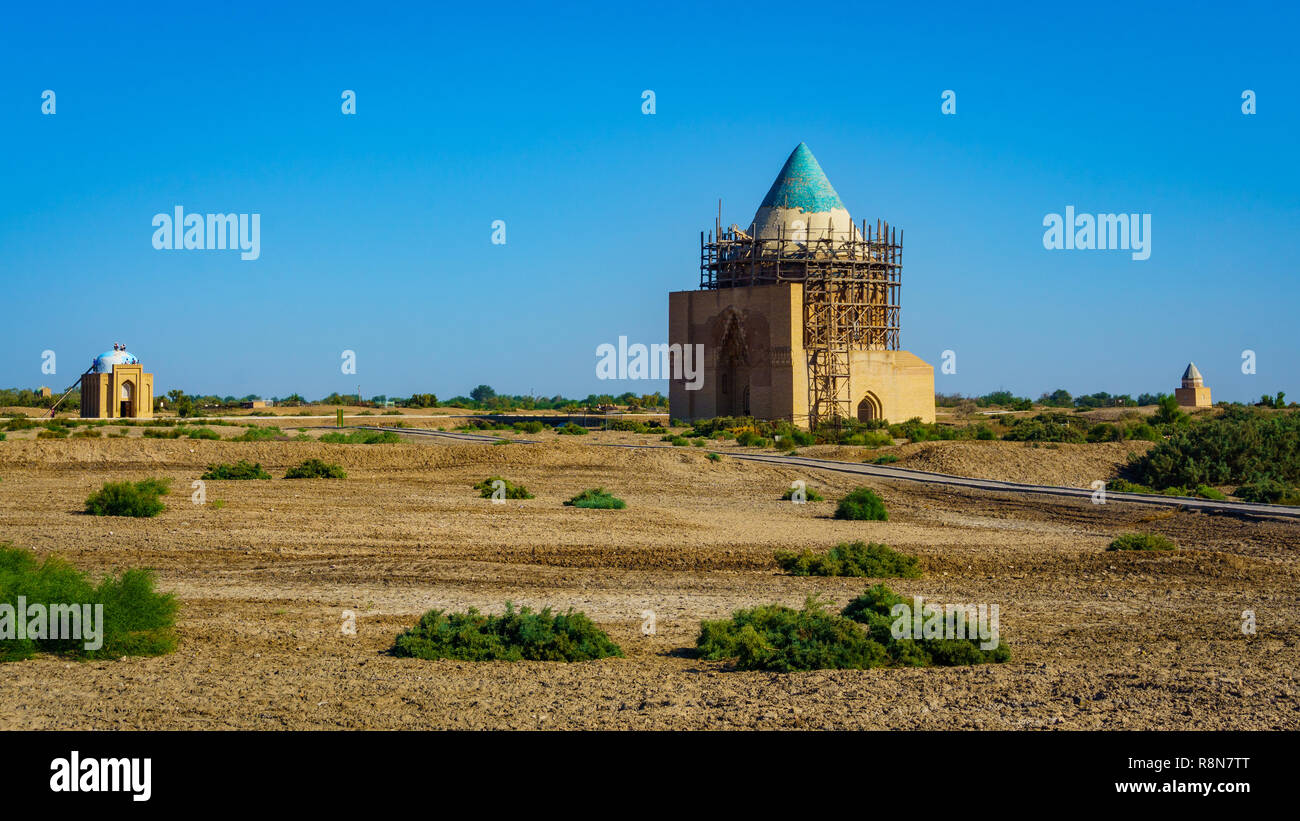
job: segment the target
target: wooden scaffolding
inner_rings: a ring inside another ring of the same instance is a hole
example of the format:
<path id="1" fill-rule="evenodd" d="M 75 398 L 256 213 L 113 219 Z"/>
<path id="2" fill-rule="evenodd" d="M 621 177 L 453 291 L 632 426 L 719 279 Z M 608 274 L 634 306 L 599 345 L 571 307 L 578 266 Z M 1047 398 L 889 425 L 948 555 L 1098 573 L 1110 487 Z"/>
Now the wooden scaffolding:
<path id="1" fill-rule="evenodd" d="M 873 227 L 865 223 L 839 232 L 832 227 L 820 232 L 778 230 L 776 237 L 758 238 L 734 225 L 724 232 L 719 222 L 707 236 L 701 232 L 701 289 L 712 289 L 798 282 L 803 285 L 803 343 L 808 358 L 809 428 L 854 417 L 849 355 L 855 350 L 899 350 L 902 233 L 879 220 Z"/>

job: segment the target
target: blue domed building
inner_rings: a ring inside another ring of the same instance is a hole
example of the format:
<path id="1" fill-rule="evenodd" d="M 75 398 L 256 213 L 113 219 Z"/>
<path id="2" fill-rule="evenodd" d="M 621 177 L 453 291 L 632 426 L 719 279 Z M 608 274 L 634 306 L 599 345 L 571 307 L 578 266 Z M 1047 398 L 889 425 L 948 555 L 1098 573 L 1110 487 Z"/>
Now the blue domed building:
<path id="1" fill-rule="evenodd" d="M 153 374 L 145 373 L 138 358 L 126 350 L 126 346 L 118 343 L 112 349 L 97 356 L 81 379 L 81 418 L 151 418 L 153 414 Z"/>

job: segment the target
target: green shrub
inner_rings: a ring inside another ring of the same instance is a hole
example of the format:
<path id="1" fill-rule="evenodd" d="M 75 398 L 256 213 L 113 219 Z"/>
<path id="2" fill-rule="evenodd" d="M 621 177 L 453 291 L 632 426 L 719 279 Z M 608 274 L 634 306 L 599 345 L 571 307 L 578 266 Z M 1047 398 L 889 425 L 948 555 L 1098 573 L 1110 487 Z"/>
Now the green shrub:
<path id="1" fill-rule="evenodd" d="M 1009 441 L 1080 443 L 1087 442 L 1087 432 L 1090 426 L 1087 420 L 1059 412 L 1038 414 L 1033 417 L 1013 418 L 1006 421 L 1010 428 L 1001 438 Z"/>
<path id="2" fill-rule="evenodd" d="M 63 439 L 68 437 L 69 433 L 67 429 L 45 429 L 37 432 L 37 439 Z"/>
<path id="3" fill-rule="evenodd" d="M 263 427 L 255 426 L 251 426 L 241 434 L 233 438 L 231 441 L 242 442 L 258 442 L 275 440 L 283 435 L 283 431 L 279 428 L 274 426 L 267 426 Z"/>
<path id="4" fill-rule="evenodd" d="M 879 456 L 873 460 L 873 463 L 879 465 L 895 463 L 899 461 L 899 458 L 897 454 L 887 453 Z"/>
<path id="5" fill-rule="evenodd" d="M 711 461 L 717 462 L 721 460 L 721 456 L 715 452 L 710 452 L 705 456 Z"/>
<path id="6" fill-rule="evenodd" d="M 1159 490 L 1143 485 L 1131 482 L 1122 478 L 1118 478 L 1107 481 L 1107 490 L 1117 492 L 1189 497 L 1197 497 L 1216 500 L 1226 500 L 1226 496 L 1221 492 L 1211 487 L 1204 485 L 1199 485 L 1193 488 L 1175 487 L 1167 487 Z"/>
<path id="7" fill-rule="evenodd" d="M 613 431 L 631 432 L 641 434 L 649 432 L 649 427 L 645 424 L 641 422 L 633 420 L 618 420 L 607 423 L 607 429 Z"/>
<path id="8" fill-rule="evenodd" d="M 191 439 L 208 440 L 218 440 L 222 437 L 215 431 L 207 427 L 191 428 L 186 433 L 187 437 Z"/>
<path id="9" fill-rule="evenodd" d="M 919 578 L 922 574 L 916 557 L 897 552 L 883 544 L 858 542 L 841 543 L 823 555 L 806 550 L 797 554 L 790 551 L 778 551 L 775 555 L 776 562 L 784 571 L 797 576 L 839 576 L 881 578 Z"/>
<path id="10" fill-rule="evenodd" d="M 38 652 L 48 652 L 76 658 L 117 658 L 127 655 L 160 655 L 175 650 L 176 638 L 173 629 L 177 603 L 172 595 L 154 592 L 152 573 L 141 569 L 127 569 L 118 578 L 106 577 L 94 585 L 89 577 L 57 557 L 49 557 L 39 564 L 32 553 L 0 542 L 0 601 L 16 607 L 21 595 L 29 605 L 92 605 L 102 605 L 102 621 L 97 624 L 103 645 L 94 650 L 85 649 L 87 624 L 82 623 L 82 639 L 29 638 L 0 640 L 0 661 L 12 661 L 27 658 Z"/>
<path id="11" fill-rule="evenodd" d="M 585 490 L 563 504 L 569 506 L 591 509 L 622 509 L 627 505 L 623 500 L 615 497 L 601 488 Z"/>
<path id="12" fill-rule="evenodd" d="M 623 656 L 621 649 L 582 612 L 570 610 L 563 614 L 553 614 L 549 607 L 536 614 L 526 606 L 516 611 L 511 603 L 507 602 L 504 616 L 483 615 L 471 607 L 467 613 L 450 613 L 437 609 L 426 612 L 414 626 L 398 636 L 391 651 L 393 655 L 431 660 L 444 658 L 468 661 L 521 660 L 573 662 Z"/>
<path id="13" fill-rule="evenodd" d="M 556 429 L 556 434 L 567 435 L 585 435 L 589 432 L 585 428 L 570 421 L 564 425 Z"/>
<path id="14" fill-rule="evenodd" d="M 1107 549 L 1111 551 L 1160 551 L 1177 549 L 1176 543 L 1169 539 L 1158 534 L 1138 533 L 1131 533 L 1122 535 L 1111 542 Z"/>
<path id="15" fill-rule="evenodd" d="M 1133 480 L 1157 488 L 1255 484 L 1263 480 L 1270 480 L 1285 485 L 1300 485 L 1300 412 L 1269 413 L 1255 409 L 1229 407 L 1220 417 L 1190 422 L 1175 428 L 1169 437 L 1129 463 L 1128 472 Z"/>
<path id="16" fill-rule="evenodd" d="M 768 439 L 759 434 L 749 430 L 745 430 L 736 435 L 736 441 L 738 445 L 749 447 L 767 447 L 771 444 Z"/>
<path id="17" fill-rule="evenodd" d="M 91 515 L 103 516 L 152 517 L 166 509 L 159 497 L 169 493 L 169 480 L 161 479 L 147 479 L 136 482 L 106 482 L 99 491 L 92 493 L 85 503 L 85 512 Z"/>
<path id="18" fill-rule="evenodd" d="M 359 430 L 348 433 L 334 432 L 323 434 L 318 440 L 323 443 L 340 444 L 387 444 L 398 443 L 402 441 L 400 434 L 389 431 L 377 431 Z"/>
<path id="19" fill-rule="evenodd" d="M 1239 487 L 1233 494 L 1246 502 L 1270 504 L 1300 505 L 1300 489 L 1294 488 L 1268 478 L 1262 478 Z"/>
<path id="20" fill-rule="evenodd" d="M 818 502 L 826 500 L 824 496 L 814 489 L 805 487 L 804 492 L 804 500 L 810 502 Z M 791 487 L 785 491 L 780 499 L 787 501 L 794 499 L 795 488 Z"/>
<path id="21" fill-rule="evenodd" d="M 264 470 L 259 463 L 250 463 L 244 460 L 240 460 L 233 464 L 227 463 L 221 463 L 210 465 L 200 479 L 205 480 L 271 480 L 271 475 Z"/>
<path id="22" fill-rule="evenodd" d="M 513 427 L 517 431 L 524 433 L 535 434 L 541 432 L 545 427 L 544 423 L 534 420 L 514 423 Z"/>
<path id="23" fill-rule="evenodd" d="M 703 622 L 696 643 L 700 657 L 711 660 L 735 659 L 737 668 L 743 670 L 789 671 L 823 669 L 866 669 L 886 665 L 889 660 L 884 646 L 868 637 L 859 625 L 849 619 L 826 612 L 824 604 L 810 596 L 801 611 L 780 605 L 767 605 L 735 611 L 730 619 Z"/>
<path id="24" fill-rule="evenodd" d="M 346 479 L 346 473 L 340 465 L 325 462 L 319 459 L 313 458 L 305 461 L 299 465 L 291 468 L 286 472 L 285 479 L 314 479 L 318 478 L 333 479 Z"/>
<path id="25" fill-rule="evenodd" d="M 673 447 L 687 446 L 691 443 L 684 437 L 680 436 L 673 436 L 668 438 L 668 440 Z"/>
<path id="26" fill-rule="evenodd" d="M 888 521 L 888 514 L 883 501 L 877 494 L 867 488 L 857 488 L 851 492 L 840 501 L 834 515 L 835 519 L 878 521 Z"/>
<path id="27" fill-rule="evenodd" d="M 492 498 L 495 490 L 494 483 L 499 481 L 504 483 L 504 499 L 530 499 L 535 497 L 524 486 L 515 484 L 498 476 L 493 476 L 474 485 L 474 489 L 479 490 L 482 498 Z"/>
<path id="28" fill-rule="evenodd" d="M 847 434 L 839 438 L 838 444 L 850 446 L 883 447 L 894 444 L 894 438 L 888 433 L 877 431 L 862 431 L 854 433 Z M 925 441 L 923 439 L 913 441 Z"/>
<path id="29" fill-rule="evenodd" d="M 145 438 L 168 439 L 177 439 L 184 435 L 185 429 L 181 427 L 168 428 L 164 429 L 151 427 L 145 429 L 142 433 Z"/>
<path id="30" fill-rule="evenodd" d="M 985 650 L 980 647 L 981 640 L 977 638 L 894 638 L 892 627 L 901 616 L 892 615 L 891 610 L 898 605 L 914 605 L 882 584 L 878 583 L 850 602 L 841 612 L 841 616 L 865 625 L 867 634 L 873 640 L 883 645 L 892 663 L 902 666 L 948 666 L 1007 662 L 1010 658 L 1010 652 L 1005 642 L 1000 640 L 996 647 Z M 953 635 L 977 636 L 977 625 L 970 621 L 967 610 L 955 607 L 952 618 Z M 943 616 L 947 622 L 947 609 Z"/>
<path id="31" fill-rule="evenodd" d="M 85 428 L 83 429 L 71 434 L 71 438 L 101 438 L 103 435 L 101 430 L 94 428 Z M 2 434 L 0 434 L 0 438 L 4 438 Z"/>

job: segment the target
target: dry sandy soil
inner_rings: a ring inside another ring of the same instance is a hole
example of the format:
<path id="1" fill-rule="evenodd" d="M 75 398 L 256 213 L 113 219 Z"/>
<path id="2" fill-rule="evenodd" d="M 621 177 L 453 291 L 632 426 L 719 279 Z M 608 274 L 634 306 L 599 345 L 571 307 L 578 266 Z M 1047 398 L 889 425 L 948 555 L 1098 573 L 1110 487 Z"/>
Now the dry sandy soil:
<path id="1" fill-rule="evenodd" d="M 206 729 L 211 728 L 984 728 L 1300 728 L 1299 524 L 1153 507 L 970 492 L 734 460 L 709 461 L 700 447 L 633 450 L 590 446 L 620 436 L 552 437 L 545 444 L 500 446 L 427 442 L 380 446 L 124 439 L 0 442 L 0 538 L 100 573 L 135 565 L 156 568 L 160 587 L 181 598 L 180 649 L 170 656 L 81 663 L 43 657 L 0 667 L 0 728 Z M 868 581 L 782 576 L 771 559 L 775 549 L 822 548 L 853 539 L 882 541 L 923 558 L 924 578 L 889 582 L 899 592 L 942 602 L 997 603 L 1013 661 L 996 666 L 775 674 L 737 671 L 689 657 L 700 621 L 766 601 L 798 605 L 815 592 L 841 606 Z M 394 637 L 430 607 L 499 611 L 506 602 L 584 610 L 624 648 L 627 657 L 578 664 L 429 662 L 388 656 Z M 906 445 L 899 464 L 999 478 L 1083 486 L 1123 462 L 1132 444 L 1030 449 L 1010 442 Z M 155 519 L 94 518 L 79 513 L 87 495 L 106 479 L 171 477 L 169 509 Z M 778 498 L 795 478 L 835 497 L 862 483 L 883 494 L 892 516 L 886 524 L 832 520 L 832 502 L 793 505 Z M 258 460 L 278 477 L 272 481 L 208 482 L 206 507 L 189 502 L 190 485 L 209 462 Z M 1111 538 L 1136 528 L 1173 537 L 1184 548 L 1172 556 L 1106 553 Z M 537 498 L 495 506 L 469 486 L 494 473 L 525 484 Z M 345 465 L 346 481 L 278 479 L 287 467 L 313 456 Z M 622 512 L 564 508 L 563 499 L 601 485 L 629 502 Z M 1242 635 L 1241 611 L 1254 610 L 1259 633 Z M 644 610 L 654 611 L 658 633 L 646 638 L 640 629 Z M 357 636 L 340 631 L 345 609 L 357 613 Z"/>

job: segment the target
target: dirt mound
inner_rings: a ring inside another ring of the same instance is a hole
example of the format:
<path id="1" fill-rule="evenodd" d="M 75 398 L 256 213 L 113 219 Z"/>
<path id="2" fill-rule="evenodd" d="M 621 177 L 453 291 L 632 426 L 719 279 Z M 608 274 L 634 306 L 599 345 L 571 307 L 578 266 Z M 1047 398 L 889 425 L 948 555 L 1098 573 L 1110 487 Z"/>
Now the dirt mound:
<path id="1" fill-rule="evenodd" d="M 1089 487 L 1093 481 L 1113 478 L 1132 454 L 1144 454 L 1153 444 L 1149 442 L 1138 441 L 1085 444 L 1035 443 L 996 441 L 940 441 L 903 445 L 892 451 L 900 457 L 894 465 L 920 470 L 978 478 L 1073 487 Z"/>

